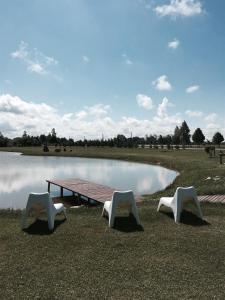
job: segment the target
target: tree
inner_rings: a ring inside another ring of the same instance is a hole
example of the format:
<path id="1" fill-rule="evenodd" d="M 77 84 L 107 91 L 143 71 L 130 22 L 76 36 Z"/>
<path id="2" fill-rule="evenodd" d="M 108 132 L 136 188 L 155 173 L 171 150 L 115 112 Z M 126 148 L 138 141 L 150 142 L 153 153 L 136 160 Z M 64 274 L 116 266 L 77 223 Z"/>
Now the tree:
<path id="1" fill-rule="evenodd" d="M 223 136 L 220 132 L 216 132 L 214 135 L 212 140 L 213 144 L 218 144 L 219 145 L 224 141 L 224 137 Z"/>
<path id="2" fill-rule="evenodd" d="M 174 135 L 172 136 L 172 140 L 173 144 L 180 144 L 180 128 L 177 126 L 176 126 L 174 131 Z"/>
<path id="3" fill-rule="evenodd" d="M 124 135 L 120 134 L 118 134 L 116 138 L 116 143 L 117 147 L 126 147 L 127 145 L 127 139 Z"/>
<path id="4" fill-rule="evenodd" d="M 164 140 L 162 136 L 163 135 L 159 135 L 158 139 L 158 143 L 159 145 L 163 145 L 164 144 Z"/>
<path id="5" fill-rule="evenodd" d="M 55 129 L 56 128 L 52 128 L 50 135 L 49 139 L 50 137 L 50 143 L 52 144 L 56 144 L 57 142 L 57 135 Z"/>
<path id="6" fill-rule="evenodd" d="M 8 140 L 8 138 L 4 137 L 2 133 L 0 131 L 0 147 L 4 147 L 7 146 Z"/>
<path id="7" fill-rule="evenodd" d="M 183 121 L 183 122 L 180 128 L 180 141 L 182 145 L 185 145 L 190 144 L 190 130 L 186 122 L 187 121 Z"/>
<path id="8" fill-rule="evenodd" d="M 201 129 L 199 128 L 197 128 L 193 134 L 192 137 L 193 142 L 199 145 L 202 144 L 203 144 L 203 143 L 205 139 L 205 137 Z"/>

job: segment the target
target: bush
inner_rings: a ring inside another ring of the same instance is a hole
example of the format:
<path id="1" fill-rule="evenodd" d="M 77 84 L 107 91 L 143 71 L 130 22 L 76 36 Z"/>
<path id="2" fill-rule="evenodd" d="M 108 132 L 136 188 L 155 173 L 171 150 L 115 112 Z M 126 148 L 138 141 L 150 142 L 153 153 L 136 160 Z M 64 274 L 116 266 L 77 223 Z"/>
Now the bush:
<path id="1" fill-rule="evenodd" d="M 210 151 L 210 147 L 212 146 L 206 146 L 205 145 L 204 150 L 208 155 Z"/>
<path id="2" fill-rule="evenodd" d="M 49 152 L 49 149 L 47 145 L 44 145 L 43 148 L 43 152 Z"/>

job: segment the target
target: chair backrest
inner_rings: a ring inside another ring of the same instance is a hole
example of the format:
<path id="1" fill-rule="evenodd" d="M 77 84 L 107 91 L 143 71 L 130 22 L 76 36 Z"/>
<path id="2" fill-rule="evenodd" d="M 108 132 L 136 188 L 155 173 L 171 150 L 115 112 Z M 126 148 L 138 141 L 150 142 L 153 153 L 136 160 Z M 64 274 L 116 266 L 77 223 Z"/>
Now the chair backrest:
<path id="1" fill-rule="evenodd" d="M 179 187 L 177 188 L 173 199 L 173 203 L 176 205 L 181 207 L 183 203 L 188 202 L 186 201 L 192 200 L 196 201 L 197 200 L 197 196 L 196 189 L 192 186 L 190 187 Z"/>
<path id="2" fill-rule="evenodd" d="M 130 191 L 114 191 L 112 198 L 112 206 L 124 206 L 132 204 L 130 203 L 135 203 L 135 201 L 133 191 L 129 190 Z"/>
<path id="3" fill-rule="evenodd" d="M 44 192 L 46 193 L 30 193 L 28 198 L 27 207 L 26 209 L 29 210 L 38 210 L 45 209 L 50 211 L 54 210 L 54 206 L 51 198 L 48 192 Z"/>

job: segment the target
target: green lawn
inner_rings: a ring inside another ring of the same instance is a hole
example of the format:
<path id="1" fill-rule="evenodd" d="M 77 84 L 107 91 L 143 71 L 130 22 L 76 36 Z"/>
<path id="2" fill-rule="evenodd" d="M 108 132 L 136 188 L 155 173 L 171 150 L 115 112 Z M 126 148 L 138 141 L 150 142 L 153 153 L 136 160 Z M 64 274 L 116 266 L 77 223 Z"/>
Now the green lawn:
<path id="1" fill-rule="evenodd" d="M 202 150 L 189 150 L 167 151 L 140 149 L 77 148 L 69 152 L 62 152 L 60 155 L 111 158 L 158 164 L 177 170 L 181 173 L 172 185 L 165 190 L 152 195 L 146 195 L 146 200 L 139 208 L 142 227 L 137 227 L 131 218 L 119 216 L 116 221 L 115 229 L 109 229 L 107 220 L 101 217 L 101 207 L 70 209 L 68 213 L 68 221 L 62 222 L 58 216 L 54 233 L 50 233 L 44 220 L 35 222 L 25 231 L 20 230 L 20 212 L 0 211 L 0 299 L 134 299 L 225 299 L 224 281 L 225 275 L 225 205 L 219 204 L 202 204 L 205 221 L 202 222 L 194 215 L 187 211 L 183 214 L 181 224 L 175 224 L 170 213 L 156 213 L 157 201 L 161 195 L 172 195 L 177 185 L 195 185 L 199 194 L 225 194 L 225 165 L 219 165 L 218 157 L 210 159 Z M 41 148 L 18 148 L 26 154 L 38 155 L 42 154 Z M 212 178 L 216 175 L 220 176 L 219 181 Z M 50 155 L 58 155 L 51 149 Z M 204 180 L 210 176 L 211 180 Z"/>
<path id="2" fill-rule="evenodd" d="M 132 219 L 123 214 L 117 219 L 115 229 L 108 229 L 107 224 L 107 219 L 101 217 L 101 208 L 82 208 L 70 210 L 67 221 L 63 222 L 61 216 L 57 217 L 56 228 L 52 234 L 48 231 L 46 220 L 38 221 L 32 225 L 24 233 L 20 228 L 20 213 L 1 212 L 0 235 L 0 283 L 1 299 L 225 299 L 224 285 L 225 269 L 225 205 L 206 204 L 202 205 L 205 221 L 203 223 L 192 214 L 184 212 L 181 224 L 175 224 L 170 214 L 156 212 L 157 203 L 151 202 L 143 204 L 140 208 L 140 216 L 143 228 L 136 226 Z"/>

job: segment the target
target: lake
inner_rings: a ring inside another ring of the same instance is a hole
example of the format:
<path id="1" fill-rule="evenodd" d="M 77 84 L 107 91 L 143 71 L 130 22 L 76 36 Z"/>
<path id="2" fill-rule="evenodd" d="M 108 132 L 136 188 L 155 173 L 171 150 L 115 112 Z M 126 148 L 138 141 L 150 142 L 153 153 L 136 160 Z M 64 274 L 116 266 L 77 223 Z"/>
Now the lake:
<path id="1" fill-rule="evenodd" d="M 18 153 L 6 152 L 0 152 L 0 208 L 23 209 L 25 206 L 29 192 L 43 192 L 47 191 L 47 186 L 46 179 L 53 179 L 78 178 L 113 187 L 119 190 L 133 190 L 137 195 L 150 194 L 163 189 L 171 183 L 179 173 L 159 166 L 130 162 L 106 159 L 79 158 L 73 157 L 58 157 L 36 156 L 25 156 Z M 59 195 L 59 188 L 52 186 L 51 195 L 54 196 Z"/>

